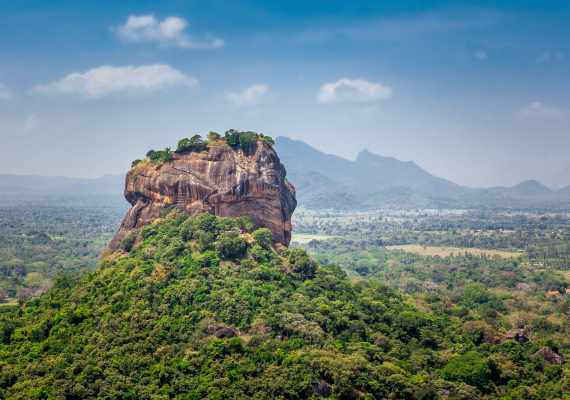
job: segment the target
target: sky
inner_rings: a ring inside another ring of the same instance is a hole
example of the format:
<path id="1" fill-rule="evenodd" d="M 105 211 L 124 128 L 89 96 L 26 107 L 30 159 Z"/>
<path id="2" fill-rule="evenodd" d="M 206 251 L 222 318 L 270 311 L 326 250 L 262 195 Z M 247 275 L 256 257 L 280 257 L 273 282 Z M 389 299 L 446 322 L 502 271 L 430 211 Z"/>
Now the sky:
<path id="1" fill-rule="evenodd" d="M 362 0 L 290 1 L 180 1 L 130 1 L 0 0 L 0 174 L 28 174 L 89 177 L 125 173 L 133 159 L 140 158 L 151 148 L 174 147 L 180 138 L 213 130 L 221 132 L 231 128 L 300 139 L 321 150 L 351 159 L 362 149 L 416 163 L 432 173 L 463 185 L 479 187 L 514 184 L 527 179 L 537 179 L 551 186 L 570 185 L 570 3 L 566 1 L 366 1 Z"/>

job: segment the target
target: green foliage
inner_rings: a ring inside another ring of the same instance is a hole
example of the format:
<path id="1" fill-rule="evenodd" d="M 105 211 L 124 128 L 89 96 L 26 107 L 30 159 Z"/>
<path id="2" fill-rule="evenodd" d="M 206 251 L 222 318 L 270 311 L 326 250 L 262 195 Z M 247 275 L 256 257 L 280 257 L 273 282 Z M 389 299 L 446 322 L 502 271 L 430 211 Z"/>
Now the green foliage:
<path id="1" fill-rule="evenodd" d="M 262 248 L 266 249 L 270 249 L 272 245 L 273 239 L 272 233 L 270 229 L 266 228 L 260 228 L 255 230 L 252 234 L 252 235 L 254 239 Z"/>
<path id="2" fill-rule="evenodd" d="M 289 265 L 293 272 L 299 275 L 303 279 L 308 279 L 313 278 L 317 269 L 317 263 L 308 256 L 306 252 L 302 249 L 298 248 L 287 250 L 286 255 Z"/>
<path id="3" fill-rule="evenodd" d="M 35 205 L 25 202 L 18 206 L 0 207 L 0 309 L 39 295 L 47 290 L 59 273 L 91 269 L 95 268 L 98 257 L 113 235 L 124 213 L 124 208 L 111 206 L 98 198 L 88 204 L 70 204 L 62 200 L 48 202 L 40 198 L 41 205 Z"/>
<path id="4" fill-rule="evenodd" d="M 464 289 L 460 299 L 459 300 L 459 304 L 468 309 L 480 311 L 482 315 L 489 317 L 495 317 L 497 312 L 503 312 L 506 310 L 501 300 L 482 285 L 476 284 L 469 284 Z"/>
<path id="5" fill-rule="evenodd" d="M 137 238 L 137 235 L 133 233 L 130 233 L 124 237 L 121 241 L 120 246 L 124 251 L 128 252 L 131 250 L 135 243 Z"/>
<path id="6" fill-rule="evenodd" d="M 567 237 L 570 224 L 560 216 L 547 216 L 552 223 L 543 227 L 536 224 L 540 219 L 533 213 L 515 214 L 475 211 L 465 214 L 432 214 L 401 211 L 374 213 L 340 213 L 312 210 L 296 215 L 295 229 L 316 238 L 303 246 L 322 263 L 338 263 L 355 279 L 378 280 L 404 293 L 425 311 L 417 315 L 410 310 L 391 317 L 392 329 L 402 342 L 419 345 L 408 357 L 413 365 L 426 349 L 446 353 L 429 368 L 432 383 L 425 393 L 430 395 L 446 386 L 440 379 L 447 360 L 454 360 L 462 354 L 474 352 L 484 360 L 482 374 L 455 376 L 453 362 L 446 370 L 446 379 L 456 382 L 454 395 L 450 394 L 448 398 L 523 399 L 544 399 L 565 398 L 562 394 L 569 391 L 570 323 L 568 312 L 570 297 L 562 294 L 569 285 L 568 259 L 559 243 Z M 417 254 L 383 246 L 409 243 L 460 246 L 466 249 L 475 246 L 485 249 L 504 249 L 521 256 L 514 259 L 456 252 L 446 255 Z M 530 244 L 548 249 L 546 257 L 539 260 L 530 252 L 527 259 L 523 251 L 513 251 L 512 246 Z M 536 351 L 545 346 L 565 359 L 561 367 L 546 361 Z M 387 351 L 404 353 L 406 347 L 395 348 L 394 341 L 379 335 L 375 341 Z M 517 327 L 528 337 L 520 341 L 507 339 Z M 443 317 L 455 327 L 440 326 L 442 319 L 432 317 Z M 433 369 L 439 370 L 438 379 L 433 379 Z M 548 290 L 557 291 L 548 296 Z"/>
<path id="7" fill-rule="evenodd" d="M 179 398 L 311 398 L 323 393 L 335 398 L 414 398 L 414 393 L 430 393 L 425 380 L 412 378 L 439 356 L 432 350 L 426 350 L 426 360 L 413 365 L 407 361 L 416 344 L 403 342 L 393 320 L 400 314 L 423 321 L 420 325 L 445 323 L 416 310 L 391 290 L 375 282 L 353 284 L 339 268 L 333 266 L 319 267 L 302 251 L 291 249 L 281 255 L 253 244 L 266 254 L 263 259 L 252 257 L 245 239 L 254 229 L 247 220 L 220 218 L 205 214 L 192 219 L 171 213 L 141 232 L 141 243 L 125 255 L 109 254 L 97 271 L 57 285 L 40 298 L 28 303 L 19 311 L 0 314 L 0 389 L 4 399 L 70 398 Z M 200 251 L 200 239 L 205 234 L 213 240 L 207 251 Z M 262 230 L 256 234 L 262 243 L 268 236 Z M 445 391 L 457 391 L 453 383 L 447 383 Z"/>
<path id="8" fill-rule="evenodd" d="M 214 131 L 210 131 L 207 136 L 207 139 L 209 143 L 217 141 L 221 139 L 221 135 L 218 133 Z"/>
<path id="9" fill-rule="evenodd" d="M 261 140 L 268 144 L 273 146 L 275 143 L 274 139 L 272 137 L 261 134 L 259 134 Z"/>
<path id="10" fill-rule="evenodd" d="M 161 164 L 167 162 L 172 161 L 173 157 L 173 153 L 170 148 L 167 148 L 163 150 L 154 151 L 156 150 L 151 150 L 147 152 L 146 157 L 152 162 L 156 164 Z"/>
<path id="11" fill-rule="evenodd" d="M 238 259 L 244 256 L 247 250 L 247 244 L 244 239 L 240 236 L 239 232 L 233 231 L 228 232 L 224 232 L 221 234 L 219 236 L 216 243 L 216 249 L 223 259 L 227 259 L 232 260 Z"/>
<path id="12" fill-rule="evenodd" d="M 231 147 L 235 149 L 242 149 L 245 153 L 250 153 L 254 151 L 256 147 L 257 141 L 260 140 L 272 145 L 275 143 L 272 138 L 256 132 L 248 131 L 241 132 L 233 129 L 229 129 L 231 130 L 226 131 L 224 136 L 227 144 Z"/>
<path id="13" fill-rule="evenodd" d="M 271 137 L 258 133 L 250 131 L 241 132 L 230 128 L 225 134 L 223 138 L 229 146 L 235 149 L 242 149 L 245 153 L 250 153 L 254 151 L 259 140 L 271 145 L 274 145 L 274 141 Z M 178 141 L 175 152 L 181 154 L 186 153 L 207 151 L 209 144 L 222 140 L 221 134 L 212 131 L 207 134 L 207 141 L 205 141 L 198 133 L 190 138 L 184 138 Z M 155 164 L 159 165 L 173 160 L 173 153 L 169 147 L 163 150 L 149 150 L 146 155 L 146 158 Z M 133 168 L 141 162 L 141 160 L 136 160 L 131 163 L 131 168 Z"/>
<path id="14" fill-rule="evenodd" d="M 446 379 L 453 381 L 460 381 L 470 385 L 475 386 L 482 390 L 486 390 L 491 380 L 491 369 L 488 361 L 484 356 L 474 351 L 466 353 L 451 360 L 442 370 L 442 376 Z"/>
<path id="15" fill-rule="evenodd" d="M 195 135 L 190 138 L 183 138 L 178 142 L 176 151 L 177 153 L 198 152 L 204 151 L 208 149 L 207 144 L 203 140 L 200 135 Z"/>
<path id="16" fill-rule="evenodd" d="M 518 281 L 549 285 L 557 281 L 530 271 L 511 261 L 464 256 L 423 257 L 352 241 L 333 241 L 309 246 L 327 264 L 319 266 L 301 249 L 274 250 L 267 230 L 255 229 L 248 218 L 220 218 L 207 214 L 190 218 L 171 209 L 157 222 L 144 227 L 138 235 L 139 243 L 127 253 L 118 252 L 104 257 L 97 272 L 59 276 L 50 291 L 18 308 L 0 308 L 0 398 L 12 399 L 67 398 L 199 399 L 210 398 L 298 399 L 327 397 L 335 399 L 525 399 L 538 400 L 563 399 L 569 389 L 568 361 L 560 365 L 545 361 L 537 351 L 546 345 L 568 359 L 568 298 L 545 299 L 539 294 L 508 291 Z M 525 344 L 499 338 L 516 323 L 532 327 L 532 339 Z M 33 246 L 55 246 L 58 236 L 46 230 L 46 234 L 20 235 Z M 327 263 L 340 259 L 350 275 Z M 35 282 L 38 275 L 28 274 L 25 282 Z M 513 306 L 523 311 L 508 315 Z M 354 272 L 366 270 L 366 279 Z"/>

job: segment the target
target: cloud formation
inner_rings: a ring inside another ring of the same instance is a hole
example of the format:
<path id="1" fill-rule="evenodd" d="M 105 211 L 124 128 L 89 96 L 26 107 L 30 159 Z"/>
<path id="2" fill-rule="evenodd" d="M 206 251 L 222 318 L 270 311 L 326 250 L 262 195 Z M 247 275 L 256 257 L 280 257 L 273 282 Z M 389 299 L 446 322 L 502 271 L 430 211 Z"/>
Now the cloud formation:
<path id="1" fill-rule="evenodd" d="M 342 78 L 336 81 L 323 84 L 320 89 L 317 98 L 318 102 L 323 103 L 336 103 L 343 102 L 366 103 L 389 99 L 393 93 L 392 88 L 381 84 L 359 79 Z"/>
<path id="2" fill-rule="evenodd" d="M 1 83 L 0 84 L 0 100 L 5 100 L 3 101 L 9 100 L 13 98 L 13 94 L 9 88 L 5 85 Z"/>
<path id="3" fill-rule="evenodd" d="M 516 117 L 521 120 L 559 120 L 565 118 L 569 113 L 565 110 L 557 107 L 544 104 L 538 101 L 534 101 L 515 112 Z"/>
<path id="4" fill-rule="evenodd" d="M 224 42 L 221 38 L 209 37 L 199 40 L 190 36 L 187 32 L 189 25 L 188 21 L 182 17 L 170 16 L 160 20 L 153 15 L 130 15 L 124 23 L 124 24 L 114 29 L 118 38 L 126 42 L 135 43 L 157 43 L 161 45 L 178 47 L 183 48 L 200 48 L 204 49 L 211 48 L 219 48 L 224 46 Z"/>
<path id="5" fill-rule="evenodd" d="M 253 107 L 259 105 L 263 103 L 267 100 L 267 95 L 269 88 L 269 86 L 265 84 L 255 84 L 246 88 L 240 92 L 232 92 L 226 93 L 225 98 L 228 102 L 235 106 L 240 108 L 245 107 Z"/>
<path id="6" fill-rule="evenodd" d="M 82 73 L 72 73 L 59 80 L 42 85 L 35 86 L 32 90 L 33 94 L 48 95 L 78 95 L 88 98 L 98 98 L 117 93 L 134 92 L 150 92 L 169 87 L 180 86 L 190 87 L 195 85 L 199 82 L 194 78 L 190 77 L 168 65 L 160 64 L 153 65 L 131 66 L 116 67 L 110 66 L 101 66 Z"/>

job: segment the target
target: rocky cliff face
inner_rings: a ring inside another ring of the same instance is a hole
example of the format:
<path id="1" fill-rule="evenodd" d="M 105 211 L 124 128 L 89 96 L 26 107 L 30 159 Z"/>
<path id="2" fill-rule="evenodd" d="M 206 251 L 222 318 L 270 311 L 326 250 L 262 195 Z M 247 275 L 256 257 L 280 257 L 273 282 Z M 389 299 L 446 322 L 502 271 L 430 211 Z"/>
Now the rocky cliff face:
<path id="1" fill-rule="evenodd" d="M 133 167 L 126 176 L 125 197 L 132 206 L 127 213 L 117 233 L 110 244 L 110 249 L 117 249 L 126 236 L 159 217 L 162 209 L 176 207 L 192 215 L 207 212 L 224 217 L 249 216 L 257 227 L 267 227 L 272 231 L 274 242 L 288 245 L 291 238 L 291 216 L 297 204 L 294 187 L 285 179 L 286 171 L 272 146 L 264 141 L 258 140 L 251 150 L 233 149 L 222 140 L 208 146 L 207 151 L 179 154 L 174 152 L 172 161 L 157 165 L 149 161 L 143 161 Z"/>

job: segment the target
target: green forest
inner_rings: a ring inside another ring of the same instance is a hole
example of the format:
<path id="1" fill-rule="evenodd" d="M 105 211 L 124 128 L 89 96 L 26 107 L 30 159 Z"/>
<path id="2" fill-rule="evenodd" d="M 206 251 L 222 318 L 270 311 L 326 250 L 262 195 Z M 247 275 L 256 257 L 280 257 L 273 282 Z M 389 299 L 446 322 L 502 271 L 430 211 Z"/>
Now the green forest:
<path id="1" fill-rule="evenodd" d="M 8 399 L 223 399 L 244 398 L 267 399 L 300 399 L 325 397 L 341 399 L 563 399 L 570 392 L 569 368 L 562 356 L 568 353 L 567 320 L 554 327 L 544 318 L 536 336 L 519 326 L 500 336 L 497 323 L 510 307 L 507 300 L 489 288 L 488 279 L 461 274 L 461 279 L 472 283 L 458 286 L 447 298 L 393 288 L 380 270 L 368 271 L 369 280 L 350 276 L 339 267 L 316 262 L 300 248 L 274 250 L 267 229 L 254 229 L 247 218 L 227 219 L 205 214 L 190 218 L 174 211 L 142 229 L 135 242 L 125 242 L 122 251 L 104 254 L 95 272 L 63 275 L 56 279 L 52 290 L 20 307 L 3 307 L 0 326 L 1 397 Z M 419 261 L 402 254 L 399 258 L 401 274 L 419 268 Z M 559 316 L 568 309 L 568 301 L 558 304 Z"/>

